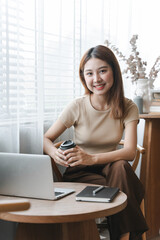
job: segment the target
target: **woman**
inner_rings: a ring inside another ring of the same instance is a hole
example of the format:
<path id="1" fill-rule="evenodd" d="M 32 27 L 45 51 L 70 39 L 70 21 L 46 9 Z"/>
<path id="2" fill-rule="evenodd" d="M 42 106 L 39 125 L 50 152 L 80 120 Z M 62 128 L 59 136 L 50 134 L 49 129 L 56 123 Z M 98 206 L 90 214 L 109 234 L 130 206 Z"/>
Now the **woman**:
<path id="1" fill-rule="evenodd" d="M 137 107 L 132 101 L 124 97 L 122 78 L 120 68 L 117 60 L 112 51 L 107 47 L 99 45 L 88 50 L 84 55 L 80 63 L 79 73 L 81 81 L 85 89 L 85 95 L 72 101 L 64 110 L 61 114 L 58 119 L 44 135 L 44 152 L 48 154 L 59 164 L 67 167 L 63 177 L 65 181 L 92 183 L 117 187 L 128 195 L 128 205 L 123 211 L 108 218 L 110 236 L 112 240 L 116 240 L 141 239 L 141 234 L 147 230 L 147 225 L 139 207 L 144 195 L 144 190 L 142 185 L 128 162 L 133 160 L 136 154 L 137 134 L 137 125 L 139 118 Z M 74 141 L 78 145 L 74 148 L 63 151 L 54 147 L 53 143 L 65 130 L 74 125 Z M 118 144 L 122 137 L 124 132 L 124 149 L 117 149 Z"/>

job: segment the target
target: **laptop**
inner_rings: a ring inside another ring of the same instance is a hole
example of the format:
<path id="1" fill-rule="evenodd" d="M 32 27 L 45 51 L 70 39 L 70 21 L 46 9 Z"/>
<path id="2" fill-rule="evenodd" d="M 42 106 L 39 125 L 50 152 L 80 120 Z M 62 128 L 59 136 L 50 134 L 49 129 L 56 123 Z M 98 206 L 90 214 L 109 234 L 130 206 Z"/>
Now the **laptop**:
<path id="1" fill-rule="evenodd" d="M 15 196 L 33 198 L 51 200 L 56 200 L 74 192 L 74 189 L 62 188 L 54 188 L 54 182 L 52 168 L 51 158 L 47 155 L 28 154 L 8 153 L 2 153 L 1 151 L 0 156 L 0 195 Z"/>

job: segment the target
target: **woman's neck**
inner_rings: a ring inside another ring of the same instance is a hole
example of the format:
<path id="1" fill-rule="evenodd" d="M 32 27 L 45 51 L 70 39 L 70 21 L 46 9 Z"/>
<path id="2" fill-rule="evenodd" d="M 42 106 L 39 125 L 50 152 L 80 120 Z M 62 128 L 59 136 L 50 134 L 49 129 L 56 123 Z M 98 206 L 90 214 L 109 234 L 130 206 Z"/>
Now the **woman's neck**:
<path id="1" fill-rule="evenodd" d="M 108 106 L 106 96 L 102 95 L 98 95 L 92 94 L 90 96 L 90 100 L 91 104 L 95 109 L 100 111 L 104 111 L 108 109 L 109 109 L 109 104 Z"/>

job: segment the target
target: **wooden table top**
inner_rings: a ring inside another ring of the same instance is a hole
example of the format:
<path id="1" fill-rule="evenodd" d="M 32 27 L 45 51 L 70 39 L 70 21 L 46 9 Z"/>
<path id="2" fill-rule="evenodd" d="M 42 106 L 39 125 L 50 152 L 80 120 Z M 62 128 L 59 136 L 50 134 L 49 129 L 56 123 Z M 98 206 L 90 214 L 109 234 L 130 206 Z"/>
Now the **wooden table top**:
<path id="1" fill-rule="evenodd" d="M 79 202 L 75 200 L 75 195 L 79 192 L 86 186 L 92 184 L 78 183 L 66 183 L 58 182 L 54 183 L 55 187 L 74 188 L 76 192 L 61 199 L 53 201 L 49 200 L 42 200 L 28 198 L 31 204 L 30 210 L 20 212 L 16 212 L 0 213 L 0 219 L 11 221 L 29 223 L 57 223 L 72 222 L 76 222 L 93 219 L 97 218 L 111 215 L 116 213 L 122 210 L 126 207 L 127 203 L 127 197 L 124 193 L 120 192 L 114 200 L 110 203 L 106 203 L 84 202 Z M 13 197 L 0 196 L 0 202 L 4 199 L 17 199 L 19 198 Z"/>
<path id="2" fill-rule="evenodd" d="M 156 119 L 160 118 L 160 113 L 148 113 L 146 114 L 140 114 L 139 117 L 141 119 Z"/>

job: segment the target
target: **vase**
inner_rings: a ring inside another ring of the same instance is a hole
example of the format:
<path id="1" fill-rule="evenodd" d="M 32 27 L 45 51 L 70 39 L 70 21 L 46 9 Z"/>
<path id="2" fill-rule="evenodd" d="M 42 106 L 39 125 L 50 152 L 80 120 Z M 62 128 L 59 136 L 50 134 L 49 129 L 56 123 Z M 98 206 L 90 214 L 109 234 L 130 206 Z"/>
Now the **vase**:
<path id="1" fill-rule="evenodd" d="M 146 113 L 148 113 L 149 112 L 150 104 L 149 87 L 148 89 L 148 79 L 146 78 L 144 79 L 138 79 L 134 85 L 133 88 L 134 96 L 133 94 L 133 99 L 138 96 L 138 97 L 142 97 L 143 101 L 143 111 L 141 112 Z"/>
<path id="2" fill-rule="evenodd" d="M 141 96 L 137 96 L 133 98 L 134 103 L 137 105 L 139 112 L 139 114 L 142 114 L 143 112 L 143 98 Z"/>

